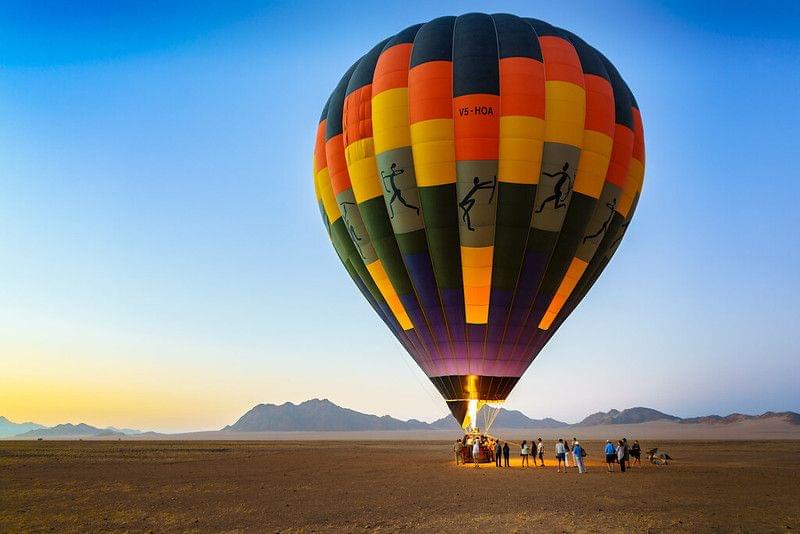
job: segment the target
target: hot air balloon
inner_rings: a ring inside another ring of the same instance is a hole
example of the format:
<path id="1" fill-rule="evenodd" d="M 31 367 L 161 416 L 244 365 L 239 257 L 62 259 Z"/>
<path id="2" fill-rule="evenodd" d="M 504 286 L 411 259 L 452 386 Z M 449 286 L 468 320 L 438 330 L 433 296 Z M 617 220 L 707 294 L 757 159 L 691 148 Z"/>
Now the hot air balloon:
<path id="1" fill-rule="evenodd" d="M 346 71 L 324 106 L 316 134 L 313 167 L 316 196 L 324 222 L 337 255 L 363 296 L 440 392 L 457 421 L 466 429 L 478 426 L 477 411 L 503 402 L 537 355 L 603 272 L 628 228 L 643 185 L 644 143 L 641 115 L 631 91 L 610 61 L 578 36 L 538 20 L 509 15 L 472 13 L 438 18 L 405 29 L 376 45 Z"/>

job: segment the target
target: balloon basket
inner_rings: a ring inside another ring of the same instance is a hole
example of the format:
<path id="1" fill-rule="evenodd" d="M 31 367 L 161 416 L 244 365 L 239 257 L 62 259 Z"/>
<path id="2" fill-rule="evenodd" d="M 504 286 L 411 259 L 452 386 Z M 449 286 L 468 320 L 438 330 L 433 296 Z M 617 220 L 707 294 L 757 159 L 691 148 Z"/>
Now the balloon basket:
<path id="1" fill-rule="evenodd" d="M 495 438 L 486 434 L 481 433 L 479 429 L 472 429 L 467 432 L 462 440 L 462 449 L 461 454 L 464 464 L 472 464 L 476 463 L 472 453 L 474 441 L 477 439 L 481 441 L 480 451 L 477 459 L 477 463 L 492 463 L 495 461 L 494 454 L 494 448 Z"/>

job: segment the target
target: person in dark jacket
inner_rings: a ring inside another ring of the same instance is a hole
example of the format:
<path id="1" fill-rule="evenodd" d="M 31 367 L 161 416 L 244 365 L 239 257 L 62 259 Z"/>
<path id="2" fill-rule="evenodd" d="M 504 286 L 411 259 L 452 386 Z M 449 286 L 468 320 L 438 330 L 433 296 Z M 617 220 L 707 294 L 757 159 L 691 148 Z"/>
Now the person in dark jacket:
<path id="1" fill-rule="evenodd" d="M 494 454 L 496 467 L 502 467 L 502 450 L 501 443 L 498 439 L 494 445 Z"/>
<path id="2" fill-rule="evenodd" d="M 584 474 L 586 470 L 584 460 L 585 452 L 580 444 L 577 440 L 574 439 L 572 449 L 573 457 L 575 465 L 578 469 L 579 474 Z"/>
<path id="3" fill-rule="evenodd" d="M 505 467 L 509 467 L 509 463 L 510 449 L 507 441 L 505 443 L 502 450 L 503 454 L 504 464 Z"/>
<path id="4" fill-rule="evenodd" d="M 638 440 L 634 440 L 634 442 L 630 449 L 629 453 L 631 458 L 633 458 L 633 462 L 632 462 L 631 466 L 635 465 L 639 465 L 641 467 L 640 459 L 641 453 L 641 448 Z"/>

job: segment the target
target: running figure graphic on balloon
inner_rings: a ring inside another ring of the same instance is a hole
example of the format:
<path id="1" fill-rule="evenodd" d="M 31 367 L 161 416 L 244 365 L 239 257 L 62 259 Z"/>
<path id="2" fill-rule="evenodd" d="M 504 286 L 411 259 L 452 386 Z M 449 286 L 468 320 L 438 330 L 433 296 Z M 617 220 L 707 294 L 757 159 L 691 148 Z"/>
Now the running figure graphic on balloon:
<path id="1" fill-rule="evenodd" d="M 554 187 L 554 194 L 546 198 L 535 212 L 535 213 L 539 213 L 543 211 L 546 204 L 552 201 L 554 205 L 553 209 L 558 209 L 566 206 L 566 200 L 572 189 L 572 179 L 567 172 L 569 168 L 569 163 L 565 162 L 561 171 L 554 173 L 543 172 L 544 175 L 550 177 L 559 177 L 559 178 Z M 566 182 L 566 191 L 562 191 Z"/>
<path id="2" fill-rule="evenodd" d="M 389 201 L 390 219 L 394 219 L 395 213 L 393 207 L 393 203 L 397 200 L 406 207 L 416 210 L 416 214 L 419 215 L 420 211 L 418 207 L 408 203 L 403 197 L 400 189 L 395 182 L 395 177 L 403 173 L 405 169 L 396 169 L 396 163 L 392 163 L 390 167 L 391 171 L 388 175 L 381 171 L 381 176 L 384 182 L 384 186 L 387 193 L 394 193 Z M 385 181 L 388 180 L 391 187 L 391 190 L 387 187 Z"/>
<path id="3" fill-rule="evenodd" d="M 614 214 L 617 201 L 616 196 L 611 203 L 606 203 L 606 207 L 609 209 L 609 213 L 608 218 L 604 221 L 599 229 L 595 233 L 588 235 L 584 237 L 582 242 L 585 243 L 587 240 L 596 238 L 604 232 L 607 228 L 612 219 Z"/>
<path id="4" fill-rule="evenodd" d="M 347 226 L 348 231 L 362 259 L 365 257 L 358 242 L 363 240 L 358 236 L 353 225 L 351 223 L 348 216 L 348 205 L 357 206 L 357 203 L 350 202 L 344 201 L 346 202 L 340 202 L 342 216 Z"/>
<path id="5" fill-rule="evenodd" d="M 486 189 L 491 189 L 492 191 L 488 202 L 490 205 L 493 199 L 496 183 L 496 177 L 490 180 L 484 181 L 480 181 L 480 179 L 477 175 L 473 180 L 473 185 L 471 189 L 459 203 L 459 207 L 463 210 L 462 220 L 467 224 L 468 230 L 475 231 L 471 224 L 470 210 L 474 207 L 476 201 L 473 197 L 479 190 Z"/>

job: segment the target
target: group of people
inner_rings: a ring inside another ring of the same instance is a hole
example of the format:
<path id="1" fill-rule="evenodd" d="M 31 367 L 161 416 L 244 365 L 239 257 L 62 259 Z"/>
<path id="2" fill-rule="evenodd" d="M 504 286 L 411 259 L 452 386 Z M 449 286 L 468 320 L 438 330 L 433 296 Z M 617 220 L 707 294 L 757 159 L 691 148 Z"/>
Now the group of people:
<path id="1" fill-rule="evenodd" d="M 483 461 L 494 461 L 496 467 L 509 467 L 510 448 L 508 440 L 504 443 L 491 437 L 467 435 L 455 441 L 454 452 L 456 464 L 473 463 L 476 468 Z M 623 473 L 629 465 L 640 465 L 641 448 L 637 439 L 630 447 L 625 437 L 617 442 L 616 446 L 608 439 L 604 451 L 609 472 L 615 472 L 614 464 L 618 463 Z M 577 439 L 570 440 L 560 439 L 555 443 L 555 454 L 558 472 L 566 473 L 570 465 L 570 455 L 573 464 L 581 474 L 586 472 L 584 459 L 587 455 L 586 451 Z M 541 437 L 534 441 L 523 441 L 520 447 L 520 452 L 523 467 L 530 467 L 530 458 L 533 457 L 533 467 L 544 467 L 544 443 Z"/>
<path id="2" fill-rule="evenodd" d="M 544 467 L 544 445 L 541 437 L 536 443 L 532 440 L 529 445 L 527 441 L 522 442 L 520 453 L 522 458 L 522 467 L 530 467 L 529 457 L 533 457 L 534 461 L 534 467 L 538 466 L 535 460 L 539 459 L 540 463 L 539 467 Z"/>
<path id="3" fill-rule="evenodd" d="M 507 467 L 510 454 L 510 450 L 507 442 L 503 448 L 500 441 L 483 435 L 478 436 L 466 435 L 461 439 L 456 440 L 454 447 L 454 451 L 456 464 L 463 463 L 472 463 L 477 467 L 481 461 L 494 461 L 497 467 L 501 467 L 501 459 L 505 458 L 505 463 Z"/>
<path id="4" fill-rule="evenodd" d="M 615 472 L 614 464 L 618 462 L 621 472 L 625 472 L 627 467 L 635 465 L 641 466 L 641 447 L 638 440 L 634 440 L 633 445 L 629 446 L 626 437 L 618 440 L 616 446 L 611 440 L 607 440 L 604 449 L 606 464 L 609 472 Z"/>
<path id="5" fill-rule="evenodd" d="M 573 437 L 572 441 L 560 439 L 555 443 L 555 454 L 558 472 L 566 473 L 570 463 L 569 458 L 571 454 L 573 460 L 573 465 L 576 466 L 581 474 L 585 472 L 584 458 L 586 457 L 586 451 L 577 439 Z M 544 444 L 542 438 L 538 438 L 535 442 L 531 441 L 530 446 L 527 441 L 523 441 L 521 447 L 522 467 L 529 466 L 529 457 L 533 457 L 534 467 L 536 467 L 538 462 L 538 467 L 544 467 Z"/>

